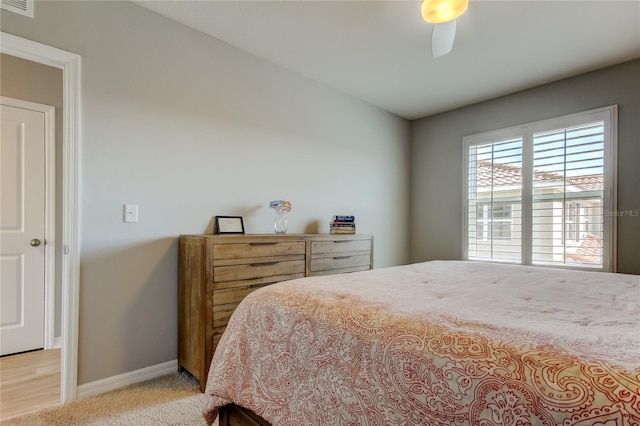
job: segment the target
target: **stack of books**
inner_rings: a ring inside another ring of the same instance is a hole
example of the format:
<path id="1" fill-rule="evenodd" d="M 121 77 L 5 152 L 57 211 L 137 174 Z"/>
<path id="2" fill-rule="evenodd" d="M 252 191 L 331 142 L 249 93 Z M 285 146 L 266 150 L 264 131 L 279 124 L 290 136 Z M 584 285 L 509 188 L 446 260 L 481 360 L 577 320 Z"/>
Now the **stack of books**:
<path id="1" fill-rule="evenodd" d="M 335 215 L 330 223 L 330 234 L 355 234 L 356 232 L 355 217 L 347 215 Z"/>

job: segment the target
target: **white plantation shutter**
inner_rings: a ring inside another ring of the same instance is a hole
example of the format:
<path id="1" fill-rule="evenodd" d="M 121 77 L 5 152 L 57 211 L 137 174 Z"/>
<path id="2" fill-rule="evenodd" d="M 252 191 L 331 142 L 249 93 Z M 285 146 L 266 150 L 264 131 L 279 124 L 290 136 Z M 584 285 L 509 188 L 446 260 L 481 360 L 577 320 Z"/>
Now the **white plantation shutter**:
<path id="1" fill-rule="evenodd" d="M 603 268 L 604 194 L 604 122 L 600 121 L 577 127 L 558 129 L 533 135 L 532 248 L 532 264 L 560 264 L 590 266 Z"/>
<path id="2" fill-rule="evenodd" d="M 464 216 L 464 251 L 466 259 L 522 263 L 529 265 L 558 266 L 612 270 L 614 254 L 613 235 L 615 212 L 616 106 L 605 108 L 497 131 L 465 137 Z"/>
<path id="3" fill-rule="evenodd" d="M 520 223 L 522 200 L 522 138 L 514 138 L 497 142 L 483 143 L 468 147 L 468 234 L 469 238 L 468 255 L 470 259 L 481 260 L 498 260 L 510 262 L 521 262 L 521 228 Z"/>

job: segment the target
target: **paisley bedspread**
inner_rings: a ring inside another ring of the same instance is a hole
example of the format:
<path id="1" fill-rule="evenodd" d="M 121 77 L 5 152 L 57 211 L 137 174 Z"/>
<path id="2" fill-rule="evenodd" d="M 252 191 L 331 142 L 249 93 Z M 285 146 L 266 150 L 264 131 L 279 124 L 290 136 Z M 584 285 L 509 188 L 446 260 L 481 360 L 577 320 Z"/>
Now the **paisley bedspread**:
<path id="1" fill-rule="evenodd" d="M 231 402 L 250 409 L 275 426 L 302 425 L 554 425 L 597 426 L 640 425 L 640 276 L 456 261 L 435 261 L 340 275 L 307 278 L 274 284 L 251 293 L 236 309 L 214 356 L 206 390 L 205 417 L 210 425 L 217 416 L 218 408 Z"/>

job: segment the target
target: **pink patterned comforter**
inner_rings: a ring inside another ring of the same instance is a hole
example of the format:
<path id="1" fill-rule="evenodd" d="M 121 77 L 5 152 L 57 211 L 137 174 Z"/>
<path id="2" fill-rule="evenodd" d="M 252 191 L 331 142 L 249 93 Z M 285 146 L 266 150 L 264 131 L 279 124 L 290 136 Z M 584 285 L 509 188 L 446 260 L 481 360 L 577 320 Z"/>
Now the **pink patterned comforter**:
<path id="1" fill-rule="evenodd" d="M 217 416 L 218 408 L 231 402 L 254 411 L 275 426 L 304 425 L 591 425 L 595 426 L 640 425 L 640 276 L 454 261 L 437 261 L 335 276 L 307 278 L 271 285 L 249 295 L 236 310 L 213 358 L 207 388 L 206 418 L 210 425 Z"/>

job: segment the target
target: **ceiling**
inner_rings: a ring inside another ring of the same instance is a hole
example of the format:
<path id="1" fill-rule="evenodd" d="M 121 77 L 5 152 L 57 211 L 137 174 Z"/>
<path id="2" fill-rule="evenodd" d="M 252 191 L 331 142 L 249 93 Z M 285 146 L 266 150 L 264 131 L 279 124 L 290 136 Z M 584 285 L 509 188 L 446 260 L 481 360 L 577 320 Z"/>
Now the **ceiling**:
<path id="1" fill-rule="evenodd" d="M 273 0 L 249 1 L 161 1 L 139 0 L 137 4 L 210 35 L 243 50 L 407 119 L 419 118 L 640 57 L 640 1 L 587 0 L 553 1 L 501 0 L 471 0 L 467 12 L 457 20 L 457 32 L 452 53 L 438 58 L 431 58 L 431 34 L 433 26 L 421 20 L 419 0 L 376 1 L 372 0 L 345 1 Z"/>

